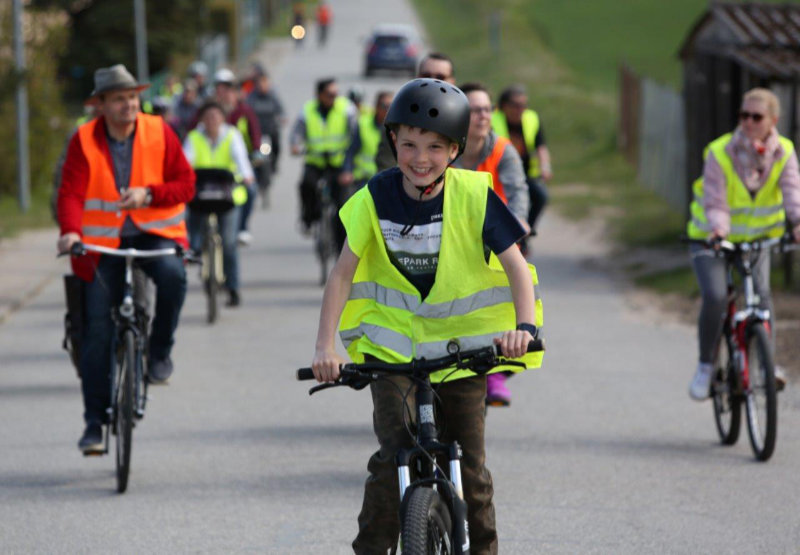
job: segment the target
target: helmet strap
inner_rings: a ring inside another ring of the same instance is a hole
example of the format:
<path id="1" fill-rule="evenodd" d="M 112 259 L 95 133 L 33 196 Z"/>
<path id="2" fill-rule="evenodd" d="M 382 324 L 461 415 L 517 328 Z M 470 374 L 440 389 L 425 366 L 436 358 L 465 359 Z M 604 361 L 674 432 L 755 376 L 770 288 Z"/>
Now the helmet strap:
<path id="1" fill-rule="evenodd" d="M 445 170 L 432 182 L 426 186 L 415 186 L 419 193 L 418 201 L 414 211 L 411 224 L 405 225 L 400 232 L 401 236 L 405 237 L 413 228 L 416 225 L 422 203 L 422 197 L 428 194 L 439 184 L 443 182 L 447 167 Z M 452 162 L 447 165 L 448 168 Z"/>

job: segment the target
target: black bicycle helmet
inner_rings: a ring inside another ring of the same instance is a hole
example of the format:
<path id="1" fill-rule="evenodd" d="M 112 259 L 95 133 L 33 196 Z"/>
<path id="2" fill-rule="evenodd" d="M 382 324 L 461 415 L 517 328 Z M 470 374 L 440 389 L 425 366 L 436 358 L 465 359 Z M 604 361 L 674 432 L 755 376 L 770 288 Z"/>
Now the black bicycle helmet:
<path id="1" fill-rule="evenodd" d="M 390 135 L 391 127 L 401 124 L 437 132 L 458 144 L 458 152 L 456 159 L 462 154 L 465 148 L 470 121 L 470 109 L 467 97 L 459 88 L 438 79 L 419 78 L 408 82 L 397 92 L 387 113 L 384 124 L 391 148 L 396 157 L 396 149 Z"/>

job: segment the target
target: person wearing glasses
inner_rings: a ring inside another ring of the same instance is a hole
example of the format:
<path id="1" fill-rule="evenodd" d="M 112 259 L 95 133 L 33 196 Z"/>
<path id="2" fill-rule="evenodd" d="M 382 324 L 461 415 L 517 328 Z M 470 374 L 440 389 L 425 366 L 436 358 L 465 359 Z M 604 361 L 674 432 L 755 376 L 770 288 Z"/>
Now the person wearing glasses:
<path id="1" fill-rule="evenodd" d="M 769 89 L 755 88 L 744 95 L 739 116 L 739 124 L 733 132 L 721 136 L 706 147 L 703 176 L 695 182 L 694 193 L 687 233 L 691 239 L 727 239 L 733 243 L 767 237 L 779 237 L 785 232 L 787 216 L 795 239 L 800 241 L 800 173 L 793 142 L 779 134 L 776 128 L 780 113 L 779 99 Z M 690 250 L 693 265 L 700 287 L 702 303 L 698 320 L 699 362 L 689 388 L 690 398 L 699 401 L 709 398 L 713 367 L 714 349 L 720 335 L 727 303 L 726 261 L 716 257 L 710 247 L 692 243 Z M 756 291 L 761 301 L 761 308 L 773 313 L 769 287 L 770 277 L 770 256 L 767 250 L 759 258 L 753 270 Z M 786 377 L 783 371 L 776 367 L 776 381 L 779 389 L 785 386 Z"/>
<path id="2" fill-rule="evenodd" d="M 538 113 L 528 107 L 528 95 L 521 85 L 512 85 L 500 93 L 497 110 L 492 114 L 492 127 L 498 135 L 509 139 L 519 153 L 527 172 L 527 182 L 529 190 L 530 208 L 527 221 L 531 230 L 535 231 L 537 222 L 548 200 L 545 182 L 552 178 L 551 157 L 545 141 L 543 127 Z"/>
<path id="3" fill-rule="evenodd" d="M 500 137 L 493 131 L 491 123 L 492 113 L 492 100 L 488 91 L 481 83 L 465 83 L 459 87 L 466 95 L 470 108 L 470 121 L 466 145 L 463 155 L 453 163 L 454 167 L 491 173 L 493 180 L 493 189 L 528 233 L 529 229 L 527 222 L 529 210 L 528 188 L 522 162 L 515 148 L 507 138 Z M 503 373 L 495 373 L 487 376 L 487 385 L 486 404 L 493 406 L 509 406 L 511 401 L 511 393 L 506 384 L 507 375 Z"/>

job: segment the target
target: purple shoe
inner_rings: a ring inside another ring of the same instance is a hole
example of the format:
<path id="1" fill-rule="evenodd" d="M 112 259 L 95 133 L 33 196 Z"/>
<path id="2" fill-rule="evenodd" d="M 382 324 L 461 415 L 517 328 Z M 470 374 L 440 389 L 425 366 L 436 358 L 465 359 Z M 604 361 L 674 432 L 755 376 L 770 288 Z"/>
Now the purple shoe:
<path id="1" fill-rule="evenodd" d="M 506 384 L 507 376 L 502 373 L 494 373 L 487 376 L 487 387 L 486 404 L 490 406 L 502 407 L 509 406 L 511 401 L 511 393 Z"/>

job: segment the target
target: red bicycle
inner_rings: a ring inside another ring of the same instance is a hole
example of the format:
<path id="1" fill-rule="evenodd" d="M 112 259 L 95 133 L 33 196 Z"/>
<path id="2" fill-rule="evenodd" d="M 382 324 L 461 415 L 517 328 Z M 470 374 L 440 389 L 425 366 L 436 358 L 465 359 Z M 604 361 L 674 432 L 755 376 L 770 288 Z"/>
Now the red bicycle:
<path id="1" fill-rule="evenodd" d="M 725 258 L 727 264 L 728 308 L 714 362 L 715 367 L 711 387 L 714 415 L 718 433 L 723 446 L 737 443 L 741 425 L 742 404 L 746 406 L 747 423 L 751 446 L 757 460 L 766 462 L 774 452 L 777 434 L 777 392 L 773 351 L 770 338 L 770 311 L 759 308 L 759 297 L 755 292 L 752 269 L 760 256 L 777 246 L 782 252 L 794 248 L 790 235 L 785 237 L 734 243 L 725 240 L 714 242 L 698 241 L 713 250 L 716 256 Z M 733 278 L 733 267 L 737 267 L 742 276 L 741 290 L 737 288 Z M 737 302 L 743 290 L 744 306 L 737 309 Z"/>

